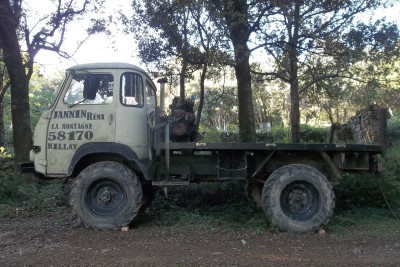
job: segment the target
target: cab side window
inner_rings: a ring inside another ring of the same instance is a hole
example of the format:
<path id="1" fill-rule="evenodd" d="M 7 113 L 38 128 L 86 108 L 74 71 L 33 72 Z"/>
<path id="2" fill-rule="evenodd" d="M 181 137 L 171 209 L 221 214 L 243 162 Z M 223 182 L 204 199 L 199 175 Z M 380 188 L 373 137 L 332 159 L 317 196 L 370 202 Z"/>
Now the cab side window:
<path id="1" fill-rule="evenodd" d="M 156 108 L 156 103 L 155 90 L 151 83 L 148 81 L 146 81 L 146 100 L 148 109 L 153 110 Z"/>
<path id="2" fill-rule="evenodd" d="M 67 91 L 64 97 L 64 103 L 71 105 L 82 104 L 104 104 L 111 103 L 113 99 L 113 94 L 114 82 L 112 74 L 86 74 L 74 74 Z"/>
<path id="3" fill-rule="evenodd" d="M 132 106 L 138 106 L 142 107 L 144 103 L 143 91 L 143 81 L 142 76 L 136 73 L 124 73 L 121 78 L 121 102 L 123 105 Z"/>

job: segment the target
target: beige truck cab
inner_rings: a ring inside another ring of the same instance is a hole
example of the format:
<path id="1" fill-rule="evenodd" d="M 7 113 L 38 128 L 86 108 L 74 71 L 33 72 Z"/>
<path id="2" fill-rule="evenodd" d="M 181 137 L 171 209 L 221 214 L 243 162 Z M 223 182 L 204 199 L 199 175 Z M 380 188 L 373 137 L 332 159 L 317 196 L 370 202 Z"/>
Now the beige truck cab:
<path id="1" fill-rule="evenodd" d="M 42 114 L 34 132 L 34 147 L 30 155 L 31 159 L 34 163 L 35 171 L 49 177 L 66 177 L 78 172 L 95 161 L 96 154 L 104 159 L 108 156 L 112 160 L 121 157 L 136 164 L 136 168 L 141 168 L 146 165 L 142 163 L 152 159 L 149 135 L 149 127 L 154 126 L 154 114 L 156 106 L 156 87 L 148 75 L 140 68 L 134 65 L 122 63 L 97 63 L 79 65 L 72 67 L 67 70 L 65 79 L 51 108 Z"/>

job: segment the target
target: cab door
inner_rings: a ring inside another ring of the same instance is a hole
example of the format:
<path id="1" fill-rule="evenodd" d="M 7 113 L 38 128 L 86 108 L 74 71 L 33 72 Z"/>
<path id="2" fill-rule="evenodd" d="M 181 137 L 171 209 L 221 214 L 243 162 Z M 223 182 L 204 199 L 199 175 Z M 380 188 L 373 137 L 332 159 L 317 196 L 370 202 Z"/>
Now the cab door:
<path id="1" fill-rule="evenodd" d="M 154 88 L 149 88 L 148 83 L 148 78 L 140 72 L 136 72 L 131 70 L 121 71 L 120 78 L 119 99 L 116 116 L 116 129 L 115 142 L 127 145 L 134 151 L 139 160 L 149 159 L 149 140 L 150 142 L 148 127 L 149 120 L 151 120 L 149 113 L 152 109 L 155 110 L 155 99 Z M 152 90 L 150 95 L 147 90 Z"/>
<path id="2" fill-rule="evenodd" d="M 60 95 L 57 104 L 51 112 L 49 120 L 47 142 L 46 146 L 47 150 L 47 174 L 61 175 L 66 174 L 72 158 L 77 149 L 85 144 L 95 142 L 115 142 L 115 110 L 116 102 L 114 95 L 117 73 L 116 71 L 105 71 L 97 70 L 92 72 L 87 71 L 83 72 L 75 72 L 71 73 L 64 92 Z"/>

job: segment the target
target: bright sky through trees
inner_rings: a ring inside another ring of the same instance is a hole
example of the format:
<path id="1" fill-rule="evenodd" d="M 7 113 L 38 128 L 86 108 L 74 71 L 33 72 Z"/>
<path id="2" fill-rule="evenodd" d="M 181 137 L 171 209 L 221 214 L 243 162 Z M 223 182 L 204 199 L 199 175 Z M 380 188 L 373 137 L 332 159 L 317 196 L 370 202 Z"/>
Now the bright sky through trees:
<path id="1" fill-rule="evenodd" d="M 41 70 L 42 74 L 50 74 L 57 70 L 62 71 L 70 66 L 77 64 L 96 62 L 126 62 L 140 65 L 140 60 L 135 57 L 136 52 L 134 40 L 133 36 L 125 34 L 118 30 L 115 26 L 111 26 L 112 36 L 108 36 L 105 34 L 99 34 L 91 37 L 75 52 L 77 46 L 77 42 L 85 38 L 85 27 L 81 26 L 86 24 L 80 21 L 70 25 L 67 31 L 64 49 L 68 53 L 73 54 L 73 59 L 67 60 L 60 57 L 53 52 L 41 51 L 36 58 L 36 62 L 42 66 Z M 107 13 L 104 15 L 110 15 L 115 17 L 119 9 L 123 9 L 125 14 L 129 14 L 131 9 L 129 0 L 112 0 L 105 3 Z M 394 6 L 374 13 L 374 18 L 386 17 L 388 21 L 396 21 L 400 28 L 400 19 L 399 15 L 400 9 L 400 2 Z M 31 20 L 35 21 L 34 15 L 46 12 L 52 12 L 50 5 L 40 4 L 40 10 L 37 10 L 37 0 L 25 0 L 27 6 L 36 12 L 31 12 L 32 16 Z M 48 10 L 43 8 L 49 6 Z M 48 0 L 40 0 L 44 2 Z"/>

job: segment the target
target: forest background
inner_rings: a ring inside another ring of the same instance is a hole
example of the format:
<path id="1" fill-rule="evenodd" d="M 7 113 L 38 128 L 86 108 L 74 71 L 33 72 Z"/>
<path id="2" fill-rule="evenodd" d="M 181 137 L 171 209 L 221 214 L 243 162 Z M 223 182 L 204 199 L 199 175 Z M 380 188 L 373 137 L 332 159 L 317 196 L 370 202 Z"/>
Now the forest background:
<path id="1" fill-rule="evenodd" d="M 333 123 L 343 123 L 358 110 L 372 103 L 388 108 L 397 118 L 399 103 L 399 35 L 397 22 L 388 20 L 376 14 L 385 14 L 399 6 L 399 1 L 247 1 L 241 0 L 213 1 L 131 1 L 127 5 L 110 7 L 110 1 L 50 0 L 44 9 L 27 0 L 10 1 L 0 0 L 1 75 L 0 84 L 0 145 L 9 153 L 14 154 L 17 161 L 27 160 L 32 141 L 32 130 L 41 112 L 50 106 L 54 95 L 62 79 L 62 75 L 43 76 L 43 66 L 35 60 L 39 54 L 46 50 L 70 60 L 90 38 L 101 35 L 120 43 L 131 44 L 135 49 L 135 55 L 154 78 L 168 77 L 170 96 L 196 99 L 197 123 L 203 132 L 215 130 L 226 132 L 236 132 L 240 141 L 257 141 L 257 130 L 286 128 L 284 141 L 301 142 L 300 125 L 327 126 Z M 116 40 L 119 34 L 124 34 L 123 42 Z M 127 53 L 126 58 L 132 58 L 132 54 Z"/>
<path id="2" fill-rule="evenodd" d="M 111 45 L 105 48 L 118 53 L 107 57 L 106 61 L 118 60 L 136 63 L 147 69 L 154 79 L 167 76 L 169 97 L 178 96 L 195 99 L 197 123 L 206 141 L 255 141 L 266 140 L 274 142 L 327 142 L 331 123 L 343 123 L 358 110 L 374 102 L 392 113 L 388 129 L 390 147 L 383 160 L 386 169 L 385 180 L 362 178 L 345 179 L 339 186 L 341 205 L 349 203 L 386 207 L 388 199 L 399 213 L 400 153 L 399 145 L 400 129 L 399 105 L 400 97 L 399 21 L 386 19 L 385 15 L 395 14 L 397 20 L 400 1 L 259 1 L 255 0 L 197 1 L 182 0 L 126 1 L 120 6 L 115 1 L 63 0 L 49 0 L 43 5 L 30 0 L 0 0 L 0 157 L 13 157 L 16 163 L 28 160 L 29 151 L 32 145 L 32 133 L 41 113 L 50 107 L 64 76 L 63 72 L 45 63 L 56 54 L 63 59 L 54 61 L 63 69 L 76 63 L 96 62 L 104 60 L 104 43 L 111 40 Z M 21 187 L 12 174 L 2 172 L 0 182 L 0 210 L 13 211 L 12 201 L 21 200 L 36 209 L 48 199 L 50 193 L 65 203 L 65 195 L 58 184 L 49 184 L 50 188 L 30 185 Z M 382 187 L 386 197 L 382 197 Z"/>

